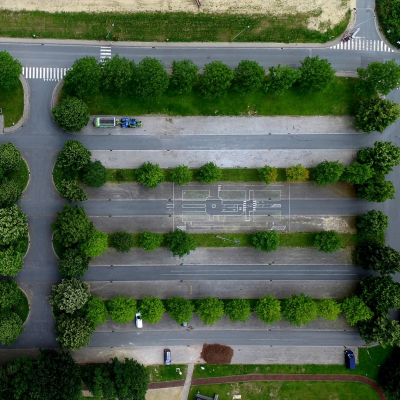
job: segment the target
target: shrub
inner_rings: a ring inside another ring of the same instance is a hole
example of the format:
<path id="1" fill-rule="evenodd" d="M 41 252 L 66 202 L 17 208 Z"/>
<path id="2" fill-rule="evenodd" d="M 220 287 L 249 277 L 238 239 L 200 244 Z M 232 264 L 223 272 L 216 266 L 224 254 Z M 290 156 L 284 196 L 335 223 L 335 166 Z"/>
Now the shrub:
<path id="1" fill-rule="evenodd" d="M 254 310 L 258 318 L 262 321 L 267 324 L 271 324 L 277 322 L 281 320 L 281 306 L 280 301 L 276 299 L 271 295 L 264 295 L 263 298 L 259 299 Z"/>
<path id="2" fill-rule="evenodd" d="M 162 183 L 165 179 L 164 175 L 164 171 L 160 168 L 158 164 L 152 164 L 149 162 L 143 164 L 136 172 L 137 179 L 142 185 L 147 186 L 153 189 L 157 187 L 158 184 Z"/>
<path id="3" fill-rule="evenodd" d="M 51 110 L 54 120 L 60 128 L 66 131 L 74 132 L 78 132 L 89 123 L 90 117 L 88 106 L 81 100 L 77 98 L 73 97 L 68 97 Z"/>
<path id="4" fill-rule="evenodd" d="M 155 297 L 144 297 L 140 304 L 140 310 L 143 321 L 150 323 L 158 323 L 161 319 L 165 311 L 165 308 L 161 300 L 160 300 Z"/>
<path id="5" fill-rule="evenodd" d="M 263 231 L 261 231 L 253 235 L 252 236 L 252 243 L 255 248 L 262 251 L 267 252 L 275 251 L 278 249 L 279 245 L 279 235 L 273 230 L 269 232 Z"/>
<path id="6" fill-rule="evenodd" d="M 246 299 L 233 299 L 228 302 L 225 307 L 225 315 L 229 317 L 232 322 L 246 322 L 248 319 L 251 313 L 250 302 Z"/>
<path id="7" fill-rule="evenodd" d="M 220 169 L 217 165 L 212 162 L 209 162 L 204 165 L 198 170 L 197 177 L 199 180 L 207 184 L 220 180 L 221 178 L 222 173 Z"/>
<path id="8" fill-rule="evenodd" d="M 188 183 L 192 180 L 192 172 L 189 168 L 188 166 L 183 165 L 179 165 L 171 170 L 171 180 L 181 186 Z"/>
<path id="9" fill-rule="evenodd" d="M 341 245 L 341 240 L 340 235 L 336 232 L 332 230 L 328 231 L 323 231 L 316 235 L 315 239 L 314 244 L 317 248 L 317 249 L 326 253 L 332 253 L 340 249 Z"/>
<path id="10" fill-rule="evenodd" d="M 221 319 L 224 313 L 224 305 L 222 301 L 217 298 L 212 298 L 208 296 L 203 299 L 197 300 L 196 305 L 196 311 L 198 315 L 202 321 L 205 325 L 214 325 L 214 323 Z"/>
<path id="11" fill-rule="evenodd" d="M 161 246 L 163 239 L 163 234 L 154 233 L 143 231 L 140 235 L 140 246 L 147 251 L 153 251 L 157 249 Z"/>
<path id="12" fill-rule="evenodd" d="M 309 177 L 309 171 L 304 167 L 300 164 L 296 165 L 289 168 L 286 168 L 286 173 L 287 181 L 289 182 L 304 181 L 308 179 Z"/>
<path id="13" fill-rule="evenodd" d="M 129 252 L 133 246 L 134 244 L 134 240 L 133 235 L 127 232 L 121 231 L 117 232 L 112 235 L 111 246 L 115 248 L 117 252 Z"/>
<path id="14" fill-rule="evenodd" d="M 277 168 L 268 166 L 269 165 L 266 165 L 262 168 L 258 169 L 258 173 L 259 175 L 261 180 L 265 182 L 267 185 L 271 183 L 275 183 L 278 177 L 278 173 Z"/>
<path id="15" fill-rule="evenodd" d="M 93 187 L 100 187 L 106 183 L 107 177 L 107 172 L 106 168 L 102 165 L 100 161 L 96 160 L 95 162 L 90 162 L 84 166 L 83 171 L 83 182 L 87 185 Z"/>
<path id="16" fill-rule="evenodd" d="M 167 248 L 172 252 L 174 256 L 178 255 L 181 259 L 185 255 L 190 254 L 190 251 L 196 251 L 196 246 L 193 237 L 187 233 L 179 229 L 174 230 L 176 231 L 171 232 L 167 235 L 166 240 Z"/>
<path id="17" fill-rule="evenodd" d="M 114 299 L 107 301 L 106 305 L 110 318 L 115 322 L 121 324 L 127 323 L 135 319 L 135 315 L 137 311 L 137 305 L 136 300 L 129 297 L 120 297 L 118 294 Z"/>

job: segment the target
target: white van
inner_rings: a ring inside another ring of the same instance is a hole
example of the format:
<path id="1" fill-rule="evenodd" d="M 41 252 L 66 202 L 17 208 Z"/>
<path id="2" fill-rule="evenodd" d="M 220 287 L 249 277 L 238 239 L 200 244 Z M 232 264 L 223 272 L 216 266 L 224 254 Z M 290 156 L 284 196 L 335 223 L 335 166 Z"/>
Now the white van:
<path id="1" fill-rule="evenodd" d="M 137 315 L 135 317 L 136 327 L 138 328 L 143 328 L 143 322 L 141 318 L 141 313 L 139 312 L 135 314 Z"/>

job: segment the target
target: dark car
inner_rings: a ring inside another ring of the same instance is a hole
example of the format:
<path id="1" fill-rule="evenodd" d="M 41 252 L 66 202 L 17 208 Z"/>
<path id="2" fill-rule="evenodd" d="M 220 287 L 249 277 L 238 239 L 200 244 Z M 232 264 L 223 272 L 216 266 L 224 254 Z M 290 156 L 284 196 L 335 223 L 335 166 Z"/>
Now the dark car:
<path id="1" fill-rule="evenodd" d="M 345 364 L 348 369 L 355 369 L 356 367 L 356 362 L 355 357 L 353 351 L 349 350 L 345 350 Z"/>
<path id="2" fill-rule="evenodd" d="M 171 350 L 169 349 L 164 349 L 164 365 L 171 365 Z"/>

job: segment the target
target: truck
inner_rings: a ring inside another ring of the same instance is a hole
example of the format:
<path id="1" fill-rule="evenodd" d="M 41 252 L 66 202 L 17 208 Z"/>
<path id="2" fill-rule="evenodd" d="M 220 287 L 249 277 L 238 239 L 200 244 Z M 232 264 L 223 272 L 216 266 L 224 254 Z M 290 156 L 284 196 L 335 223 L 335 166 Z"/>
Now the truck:
<path id="1" fill-rule="evenodd" d="M 114 117 L 96 117 L 93 121 L 94 127 L 99 128 L 110 128 L 118 126 L 120 126 L 124 128 L 134 128 L 141 127 L 143 122 L 139 121 L 138 120 L 137 122 L 135 118 L 123 118 L 119 119 Z"/>

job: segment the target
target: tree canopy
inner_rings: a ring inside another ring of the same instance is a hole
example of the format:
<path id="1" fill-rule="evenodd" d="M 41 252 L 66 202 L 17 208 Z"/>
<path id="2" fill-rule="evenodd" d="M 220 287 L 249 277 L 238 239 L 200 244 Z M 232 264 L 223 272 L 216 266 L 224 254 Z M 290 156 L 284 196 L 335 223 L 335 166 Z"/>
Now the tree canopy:
<path id="1" fill-rule="evenodd" d="M 95 57 L 86 56 L 86 57 L 76 60 L 72 66 L 72 69 L 68 70 L 64 78 L 64 89 L 69 95 L 81 98 L 100 92 L 100 87 L 102 80 L 102 67 L 100 63 L 98 63 Z"/>
<path id="2" fill-rule="evenodd" d="M 224 312 L 226 316 L 228 316 L 231 322 L 246 322 L 251 314 L 251 309 L 249 301 L 246 299 L 233 299 L 228 302 L 225 306 Z"/>
<path id="3" fill-rule="evenodd" d="M 16 251 L 12 246 L 0 252 L 0 274 L 4 276 L 10 276 L 15 277 L 18 273 L 23 267 L 23 255 Z"/>
<path id="4" fill-rule="evenodd" d="M 164 238 L 163 234 L 147 232 L 145 231 L 140 234 L 140 246 L 147 251 L 153 251 L 157 249 L 161 246 L 162 243 Z"/>
<path id="5" fill-rule="evenodd" d="M 368 321 L 359 322 L 358 326 L 358 330 L 361 337 L 368 345 L 375 342 L 379 343 L 382 347 L 391 346 L 400 346 L 400 326 L 398 321 L 392 319 L 382 315 L 374 317 Z"/>
<path id="6" fill-rule="evenodd" d="M 1 206 L 6 207 L 10 206 L 10 205 L 19 200 L 22 194 L 22 190 L 19 184 L 16 180 L 12 179 L 4 178 L 0 185 L 0 202 Z"/>
<path id="7" fill-rule="evenodd" d="M 115 322 L 121 324 L 127 323 L 135 319 L 135 315 L 137 311 L 137 301 L 130 297 L 121 296 L 117 295 L 114 299 L 107 301 L 106 305 L 110 318 Z"/>
<path id="8" fill-rule="evenodd" d="M 304 181 L 308 179 L 309 177 L 309 173 L 308 169 L 307 169 L 300 164 L 285 169 L 287 180 L 289 182 Z"/>
<path id="9" fill-rule="evenodd" d="M 281 305 L 280 301 L 275 298 L 271 295 L 265 295 L 259 300 L 258 300 L 254 310 L 258 318 L 262 321 L 267 324 L 271 324 L 280 321 L 282 317 L 281 314 Z"/>
<path id="10" fill-rule="evenodd" d="M 381 211 L 371 210 L 366 213 L 357 216 L 357 227 L 360 231 L 374 235 L 378 235 L 384 232 L 389 226 L 389 217 Z"/>
<path id="11" fill-rule="evenodd" d="M 107 171 L 100 161 L 96 160 L 95 162 L 89 162 L 84 166 L 83 171 L 83 177 L 82 179 L 85 184 L 92 187 L 100 187 L 106 183 L 107 179 Z"/>
<path id="12" fill-rule="evenodd" d="M 28 230 L 27 217 L 25 213 L 16 205 L 12 205 L 11 207 L 5 208 L 0 209 L 0 246 L 7 246 L 12 244 L 16 242 L 20 239 L 24 237 L 28 234 Z"/>
<path id="13" fill-rule="evenodd" d="M 316 166 L 314 172 L 313 176 L 316 184 L 325 187 L 329 184 L 333 184 L 337 183 L 340 179 L 345 169 L 344 165 L 340 164 L 339 161 L 329 161 L 325 160 Z"/>
<path id="14" fill-rule="evenodd" d="M 240 93 L 244 94 L 255 91 L 260 88 L 264 82 L 265 76 L 265 71 L 263 67 L 259 65 L 257 61 L 242 60 L 234 70 L 233 72 L 234 76 L 232 83 L 233 88 Z"/>
<path id="15" fill-rule="evenodd" d="M 12 90 L 18 85 L 19 81 L 19 77 L 22 73 L 22 65 L 19 61 L 15 59 L 5 50 L 0 52 L 0 88 L 6 90 Z"/>
<path id="16" fill-rule="evenodd" d="M 173 319 L 180 325 L 185 322 L 189 323 L 189 322 L 192 317 L 194 309 L 193 303 L 188 299 L 177 296 L 169 298 L 167 303 L 168 313 L 171 317 Z"/>
<path id="17" fill-rule="evenodd" d="M 181 186 L 188 183 L 192 180 L 193 175 L 191 170 L 190 170 L 188 166 L 183 165 L 179 165 L 171 170 L 170 175 L 171 180 Z"/>
<path id="18" fill-rule="evenodd" d="M 222 301 L 217 298 L 212 298 L 208 296 L 203 299 L 197 300 L 196 305 L 196 311 L 198 315 L 202 321 L 205 325 L 214 325 L 214 323 L 221 319 L 224 313 L 224 305 Z"/>
<path id="19" fill-rule="evenodd" d="M 385 176 L 377 175 L 365 182 L 364 184 L 357 187 L 357 196 L 360 198 L 370 202 L 377 202 L 381 203 L 386 201 L 388 199 L 395 199 L 395 187 L 391 181 L 386 181 L 384 177 Z"/>
<path id="20" fill-rule="evenodd" d="M 101 83 L 103 90 L 120 95 L 124 93 L 130 85 L 132 80 L 132 77 L 136 68 L 134 61 L 130 61 L 123 57 L 121 59 L 117 53 L 114 57 L 110 58 L 106 58 L 103 63 L 103 74 Z"/>
<path id="21" fill-rule="evenodd" d="M 181 93 L 186 93 L 191 91 L 193 86 L 198 80 L 198 74 L 199 68 L 191 60 L 186 59 L 179 61 L 172 61 L 172 74 L 170 82 L 171 87 Z"/>
<path id="22" fill-rule="evenodd" d="M 76 181 L 77 180 L 72 180 L 62 179 L 59 186 L 59 190 L 60 194 L 71 202 L 85 201 L 88 199 L 86 194 L 78 185 Z"/>
<path id="23" fill-rule="evenodd" d="M 362 164 L 356 161 L 349 166 L 345 169 L 341 178 L 343 180 L 353 185 L 359 185 L 363 184 L 373 176 L 373 171 L 369 164 Z"/>
<path id="24" fill-rule="evenodd" d="M 90 117 L 90 113 L 87 105 L 81 100 L 75 97 L 68 97 L 65 99 L 55 107 L 51 110 L 54 120 L 61 129 L 72 132 L 78 132 L 89 123 Z"/>
<path id="25" fill-rule="evenodd" d="M 18 304 L 21 298 L 21 293 L 19 289 L 16 281 L 7 279 L 0 279 L 0 309 L 10 308 Z"/>
<path id="26" fill-rule="evenodd" d="M 172 252 L 174 256 L 178 255 L 181 259 L 185 255 L 190 254 L 190 251 L 195 251 L 196 247 L 195 242 L 192 236 L 185 232 L 179 229 L 174 229 L 176 230 L 171 232 L 167 235 L 166 240 L 167 248 Z"/>
<path id="27" fill-rule="evenodd" d="M 107 322 L 108 312 L 105 303 L 101 298 L 91 295 L 84 308 L 85 314 L 87 319 L 91 321 L 94 327 L 97 328 L 98 324 Z"/>
<path id="28" fill-rule="evenodd" d="M 88 150 L 77 140 L 71 139 L 73 140 L 67 140 L 64 144 L 62 151 L 59 152 L 57 158 L 57 163 L 60 167 L 71 171 L 75 173 L 82 169 L 90 162 L 91 152 Z"/>
<path id="29" fill-rule="evenodd" d="M 115 232 L 112 236 L 111 242 L 111 246 L 115 248 L 117 252 L 129 252 L 134 244 L 134 239 L 133 235 L 127 232 L 123 231 Z"/>
<path id="30" fill-rule="evenodd" d="M 158 164 L 153 164 L 149 162 L 145 162 L 136 172 L 136 176 L 138 181 L 143 185 L 153 189 L 157 187 L 157 185 L 165 181 L 164 171 L 160 168 Z"/>
<path id="31" fill-rule="evenodd" d="M 140 310 L 143 321 L 153 324 L 154 323 L 158 323 L 161 319 L 165 311 L 165 308 L 161 300 L 155 297 L 144 297 L 140 303 Z"/>
<path id="32" fill-rule="evenodd" d="M 315 57 L 307 57 L 301 62 L 301 66 L 299 70 L 301 74 L 298 80 L 300 87 L 312 93 L 317 93 L 323 91 L 327 86 L 333 79 L 335 75 L 336 71 L 332 69 L 331 64 L 327 59 L 319 59 L 319 55 Z"/>
<path id="33" fill-rule="evenodd" d="M 356 259 L 358 264 L 364 269 L 376 271 L 383 275 L 393 274 L 400 271 L 400 253 L 396 250 L 377 241 L 369 241 L 357 247 Z"/>
<path id="34" fill-rule="evenodd" d="M 261 231 L 257 233 L 252 235 L 252 243 L 255 248 L 264 252 L 268 252 L 275 251 L 278 249 L 279 245 L 279 235 L 273 230 L 269 232 L 265 231 Z"/>
<path id="35" fill-rule="evenodd" d="M 340 314 L 341 310 L 341 306 L 335 300 L 331 299 L 322 299 L 317 303 L 318 311 L 318 316 L 323 318 L 326 320 L 337 320 L 339 314 Z"/>
<path id="36" fill-rule="evenodd" d="M 316 235 L 315 239 L 314 244 L 318 249 L 318 250 L 322 251 L 326 253 L 332 253 L 340 249 L 341 245 L 341 239 L 340 235 L 336 232 L 332 230 L 328 230 L 330 231 L 323 231 Z"/>
<path id="37" fill-rule="evenodd" d="M 400 399 L 400 347 L 395 347 L 392 352 L 388 359 L 385 360 L 384 363 L 379 370 L 377 380 L 379 384 L 385 393 L 389 394 L 392 399 Z"/>
<path id="38" fill-rule="evenodd" d="M 275 183 L 278 177 L 278 173 L 277 168 L 266 165 L 262 168 L 258 168 L 258 173 L 259 175 L 261 180 L 264 181 L 267 185 L 271 183 Z"/>
<path id="39" fill-rule="evenodd" d="M 353 297 L 348 297 L 344 299 L 341 305 L 342 312 L 343 312 L 347 320 L 352 326 L 356 325 L 359 321 L 367 321 L 371 319 L 374 314 L 370 308 L 366 305 L 364 301 L 357 296 L 351 296 Z"/>
<path id="40" fill-rule="evenodd" d="M 360 102 L 355 118 L 357 128 L 367 133 L 377 131 L 381 133 L 390 125 L 396 122 L 400 115 L 400 108 L 399 104 L 387 99 L 373 98 Z"/>
<path id="41" fill-rule="evenodd" d="M 0 167 L 3 171 L 1 172 L 6 173 L 14 172 L 18 171 L 23 161 L 20 151 L 17 148 L 13 143 L 4 143 L 0 145 Z"/>
<path id="42" fill-rule="evenodd" d="M 283 303 L 282 312 L 286 320 L 292 325 L 298 326 L 305 325 L 314 320 L 318 318 L 318 309 L 317 305 L 313 299 L 309 296 L 307 296 L 302 293 L 301 295 L 293 294 L 290 299 L 285 299 Z"/>
<path id="43" fill-rule="evenodd" d="M 213 162 L 209 162 L 200 167 L 197 173 L 197 178 L 202 182 L 209 184 L 213 182 L 215 182 L 221 179 L 222 172 L 220 168 L 214 163 Z"/>
<path id="44" fill-rule="evenodd" d="M 267 76 L 265 84 L 265 91 L 268 93 L 281 95 L 288 89 L 297 81 L 301 78 L 301 71 L 292 68 L 288 66 L 281 67 L 279 63 L 278 68 L 274 67 L 269 67 L 269 73 Z"/>
<path id="45" fill-rule="evenodd" d="M 76 277 L 81 278 L 88 269 L 89 265 L 90 258 L 83 253 L 79 250 L 74 248 L 67 248 L 63 253 L 59 261 L 60 268 L 59 273 L 64 275 L 68 277 Z"/>
<path id="46" fill-rule="evenodd" d="M 0 315 L 0 344 L 12 346 L 17 339 L 24 330 L 22 321 L 20 317 L 16 313 L 12 312 L 2 312 Z"/>
<path id="47" fill-rule="evenodd" d="M 104 253 L 108 247 L 108 235 L 100 230 L 93 230 L 87 238 L 83 241 L 78 244 L 78 249 L 89 257 L 92 258 L 96 257 Z"/>
<path id="48" fill-rule="evenodd" d="M 370 148 L 363 149 L 358 152 L 358 160 L 363 163 L 370 165 L 370 166 L 376 174 L 387 174 L 392 171 L 392 167 L 400 165 L 400 148 L 390 142 L 383 142 L 377 141 L 374 143 L 374 147 Z"/>
<path id="49" fill-rule="evenodd" d="M 234 77 L 234 73 L 230 67 L 220 61 L 214 61 L 204 66 L 203 72 L 200 76 L 200 89 L 203 95 L 208 99 L 212 99 L 220 97 L 224 95 L 227 91 L 231 85 L 232 81 Z"/>

